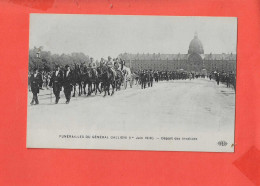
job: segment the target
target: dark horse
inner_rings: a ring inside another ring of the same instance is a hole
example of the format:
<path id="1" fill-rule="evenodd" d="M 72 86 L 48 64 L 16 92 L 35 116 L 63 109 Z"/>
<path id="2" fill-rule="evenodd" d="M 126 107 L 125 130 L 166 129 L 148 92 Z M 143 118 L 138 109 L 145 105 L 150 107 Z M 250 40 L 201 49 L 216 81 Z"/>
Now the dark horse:
<path id="1" fill-rule="evenodd" d="M 76 86 L 78 85 L 79 86 L 78 88 L 79 92 L 78 90 L 78 95 L 81 96 L 82 92 L 82 73 L 79 65 L 77 64 L 75 64 L 74 69 L 72 71 L 72 79 L 73 89 L 74 91 L 72 97 L 75 97 Z"/>
<path id="2" fill-rule="evenodd" d="M 116 84 L 115 77 L 113 73 L 109 68 L 110 67 L 105 66 L 101 66 L 103 67 L 100 67 L 100 77 L 103 85 L 104 93 L 104 98 L 108 92 L 108 95 L 110 95 L 110 85 L 112 86 L 112 90 L 111 97 L 114 93 L 114 91 Z"/>
<path id="3" fill-rule="evenodd" d="M 124 80 L 124 76 L 122 72 L 120 70 L 116 70 L 116 71 L 115 83 L 116 91 L 121 89 L 121 86 Z"/>
<path id="4" fill-rule="evenodd" d="M 88 96 L 91 95 L 95 90 L 95 96 L 97 93 L 98 90 L 101 94 L 101 91 L 99 87 L 100 81 L 99 74 L 98 76 L 98 71 L 96 69 L 88 68 L 86 70 L 86 82 L 88 85 Z M 93 87 L 94 85 L 94 89 Z"/>

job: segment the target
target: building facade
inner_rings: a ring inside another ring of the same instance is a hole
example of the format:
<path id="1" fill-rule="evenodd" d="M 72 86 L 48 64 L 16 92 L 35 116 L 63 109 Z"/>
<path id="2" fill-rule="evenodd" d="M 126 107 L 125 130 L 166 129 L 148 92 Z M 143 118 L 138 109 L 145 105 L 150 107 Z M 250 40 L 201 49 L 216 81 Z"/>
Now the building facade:
<path id="1" fill-rule="evenodd" d="M 182 70 L 190 72 L 203 73 L 210 73 L 216 71 L 221 71 L 228 72 L 232 71 L 236 74 L 236 54 L 231 54 L 233 53 L 227 54 L 224 53 L 220 54 L 204 54 L 204 49 L 202 43 L 199 39 L 197 34 L 195 34 L 193 39 L 191 40 L 187 54 L 159 54 L 161 53 L 155 54 L 156 53 L 150 54 L 139 54 L 121 53 L 118 57 L 125 60 L 127 66 L 133 70 L 131 71 L 136 71 L 145 69 L 149 69 L 163 71 L 175 71 Z"/>

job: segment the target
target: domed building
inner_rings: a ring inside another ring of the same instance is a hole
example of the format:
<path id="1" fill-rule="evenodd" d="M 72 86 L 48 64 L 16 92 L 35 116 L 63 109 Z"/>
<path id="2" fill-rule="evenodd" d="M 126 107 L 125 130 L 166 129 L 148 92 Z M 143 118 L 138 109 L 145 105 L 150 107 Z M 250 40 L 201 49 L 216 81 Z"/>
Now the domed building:
<path id="1" fill-rule="evenodd" d="M 187 70 L 190 71 L 198 72 L 204 69 L 203 62 L 202 54 L 204 54 L 204 51 L 202 43 L 199 39 L 197 33 L 195 33 L 194 37 L 191 41 L 189 46 L 188 55 L 188 66 Z"/>
<path id="2" fill-rule="evenodd" d="M 205 73 L 210 73 L 216 71 L 223 71 L 227 72 L 232 71 L 236 72 L 236 54 L 231 54 L 233 53 L 227 54 L 224 53 L 220 54 L 204 54 L 204 50 L 203 45 L 199 38 L 196 32 L 194 36 L 190 42 L 187 54 L 159 54 L 161 53 L 155 54 L 156 53 L 151 54 L 147 53 L 148 54 L 139 54 L 121 53 L 118 57 L 125 60 L 127 66 L 128 66 L 134 71 L 145 69 L 149 69 L 163 71 L 177 71 L 182 69 L 188 72 L 194 72 L 198 74 Z"/>
<path id="3" fill-rule="evenodd" d="M 196 32 L 193 39 L 191 41 L 189 47 L 188 54 L 195 54 L 193 53 L 200 54 L 204 54 L 204 51 L 202 43 L 199 39 L 198 36 L 197 32 Z"/>

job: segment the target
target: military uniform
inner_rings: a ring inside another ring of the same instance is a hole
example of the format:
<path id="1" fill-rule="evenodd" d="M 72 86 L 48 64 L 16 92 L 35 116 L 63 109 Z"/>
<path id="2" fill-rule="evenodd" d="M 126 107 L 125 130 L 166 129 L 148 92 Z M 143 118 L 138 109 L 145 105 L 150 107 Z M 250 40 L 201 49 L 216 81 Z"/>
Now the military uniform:
<path id="1" fill-rule="evenodd" d="M 219 85 L 220 78 L 220 74 L 218 73 L 217 72 L 216 77 L 217 85 Z"/>
<path id="2" fill-rule="evenodd" d="M 99 61 L 99 66 L 102 67 L 104 66 L 106 62 L 105 62 L 104 58 L 101 58 L 100 63 Z"/>
<path id="3" fill-rule="evenodd" d="M 63 78 L 63 74 L 61 70 L 55 70 L 52 75 L 50 82 L 50 86 L 54 87 L 53 88 L 53 92 L 56 98 L 56 99 L 55 103 L 57 104 L 60 98 L 60 92 L 62 88 Z"/>
<path id="4" fill-rule="evenodd" d="M 66 70 L 64 73 L 63 83 L 65 98 L 66 96 L 66 101 L 67 105 L 69 103 L 71 98 L 72 84 L 72 72 L 70 70 Z M 65 67 L 68 68 L 68 66 Z"/>
<path id="5" fill-rule="evenodd" d="M 32 94 L 33 92 L 33 97 L 31 103 L 29 104 L 33 105 L 35 101 L 35 104 L 39 104 L 38 98 L 37 94 L 39 93 L 41 78 L 41 77 L 40 73 L 36 72 L 36 73 L 31 74 L 30 78 L 31 90 Z"/>
<path id="6" fill-rule="evenodd" d="M 89 63 L 88 67 L 91 68 L 96 68 L 96 62 L 93 61 Z"/>
<path id="7" fill-rule="evenodd" d="M 114 67 L 117 71 L 119 68 L 119 64 L 116 60 L 114 63 Z"/>
<path id="8" fill-rule="evenodd" d="M 108 60 L 106 64 L 109 68 L 109 69 L 113 74 L 115 78 L 116 76 L 116 72 L 113 67 L 114 67 L 113 60 L 112 62 L 111 57 L 108 57 Z"/>
<path id="9" fill-rule="evenodd" d="M 109 62 L 108 60 L 106 65 L 111 68 L 113 67 L 113 61 L 109 60 Z"/>
<path id="10" fill-rule="evenodd" d="M 96 70 L 97 66 L 96 62 L 93 61 L 93 58 L 89 58 L 91 59 L 91 61 L 88 66 L 90 69 L 91 67 L 91 71 L 93 76 L 97 75 L 97 71 Z"/>

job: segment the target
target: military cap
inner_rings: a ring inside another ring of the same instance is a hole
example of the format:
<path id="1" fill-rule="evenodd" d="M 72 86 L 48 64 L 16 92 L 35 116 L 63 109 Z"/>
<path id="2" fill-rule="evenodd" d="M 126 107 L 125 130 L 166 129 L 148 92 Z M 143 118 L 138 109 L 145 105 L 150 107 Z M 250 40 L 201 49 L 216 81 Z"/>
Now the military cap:
<path id="1" fill-rule="evenodd" d="M 69 64 L 65 65 L 65 68 L 71 67 L 68 65 Z"/>

